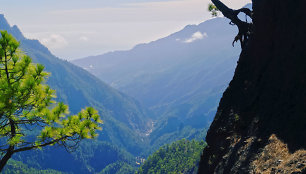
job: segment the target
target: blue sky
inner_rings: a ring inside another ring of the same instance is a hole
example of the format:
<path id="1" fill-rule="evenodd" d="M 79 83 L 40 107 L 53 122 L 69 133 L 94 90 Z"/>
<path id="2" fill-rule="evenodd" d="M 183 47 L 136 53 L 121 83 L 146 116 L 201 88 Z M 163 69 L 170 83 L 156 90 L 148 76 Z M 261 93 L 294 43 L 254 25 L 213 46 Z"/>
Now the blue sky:
<path id="1" fill-rule="evenodd" d="M 191 24 L 197 24 L 211 18 L 207 8 L 209 0 L 166 0 L 162 1 L 154 0 L 0 0 L 1 5 L 0 9 L 0 13 L 3 13 L 11 25 L 17 25 L 27 38 L 37 39 L 51 50 L 58 57 L 69 60 L 100 54 L 111 51 L 129 49 L 139 43 L 146 43 L 166 36 L 181 29 L 185 26 Z M 228 5 L 233 8 L 239 8 L 250 2 L 249 0 L 222 0 Z"/>

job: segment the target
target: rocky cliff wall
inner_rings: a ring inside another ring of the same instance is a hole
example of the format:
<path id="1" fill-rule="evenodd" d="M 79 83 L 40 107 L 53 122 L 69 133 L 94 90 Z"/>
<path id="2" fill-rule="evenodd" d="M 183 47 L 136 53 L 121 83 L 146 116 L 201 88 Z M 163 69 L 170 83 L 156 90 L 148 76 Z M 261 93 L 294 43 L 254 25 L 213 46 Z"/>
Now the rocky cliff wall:
<path id="1" fill-rule="evenodd" d="M 253 33 L 246 47 L 241 53 L 234 77 L 220 102 L 217 114 L 208 132 L 206 140 L 209 146 L 204 150 L 198 173 L 305 173 L 306 161 L 306 50 L 306 0 L 300 0 L 271 0 L 267 1 L 261 0 L 254 0 L 253 4 L 254 16 L 253 22 L 254 24 Z"/>

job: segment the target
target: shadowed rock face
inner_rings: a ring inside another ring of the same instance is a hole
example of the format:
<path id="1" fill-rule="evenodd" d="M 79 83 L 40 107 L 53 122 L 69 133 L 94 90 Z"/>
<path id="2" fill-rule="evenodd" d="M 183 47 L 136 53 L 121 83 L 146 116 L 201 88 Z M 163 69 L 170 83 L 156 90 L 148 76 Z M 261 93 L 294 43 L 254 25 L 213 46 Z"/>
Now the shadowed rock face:
<path id="1" fill-rule="evenodd" d="M 218 111 L 207 135 L 208 147 L 204 150 L 199 169 L 199 173 L 282 173 L 305 172 L 306 158 L 306 105 L 306 2 L 302 0 L 291 1 L 287 0 L 280 1 L 276 0 L 265 1 L 261 0 L 254 0 L 253 4 L 254 16 L 254 31 L 246 48 L 242 51 L 234 77 L 224 94 L 219 105 Z"/>

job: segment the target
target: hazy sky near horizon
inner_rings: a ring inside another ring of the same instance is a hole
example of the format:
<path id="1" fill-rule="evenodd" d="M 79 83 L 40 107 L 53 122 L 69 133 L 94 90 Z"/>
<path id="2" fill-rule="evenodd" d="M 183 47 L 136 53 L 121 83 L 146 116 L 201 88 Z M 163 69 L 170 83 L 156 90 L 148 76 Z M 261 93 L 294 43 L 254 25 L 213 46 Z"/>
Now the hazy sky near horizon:
<path id="1" fill-rule="evenodd" d="M 70 60 L 103 53 L 116 50 L 124 50 L 129 49 L 140 43 L 146 43 L 164 37 L 181 29 L 185 26 L 191 24 L 198 24 L 212 17 L 207 10 L 208 4 L 210 0 L 113 0 L 14 0 L 0 0 L 1 5 L 0 12 L 4 14 L 6 18 L 11 25 L 17 25 L 27 38 L 37 39 L 51 50 L 52 53 L 63 59 Z M 230 8 L 239 8 L 250 2 L 250 0 L 223 0 Z"/>

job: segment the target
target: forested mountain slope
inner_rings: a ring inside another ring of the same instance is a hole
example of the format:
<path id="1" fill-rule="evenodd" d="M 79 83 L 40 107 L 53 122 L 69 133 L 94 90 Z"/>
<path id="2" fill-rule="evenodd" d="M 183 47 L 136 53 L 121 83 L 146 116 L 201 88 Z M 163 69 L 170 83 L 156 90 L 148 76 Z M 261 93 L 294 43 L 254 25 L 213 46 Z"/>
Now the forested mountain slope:
<path id="1" fill-rule="evenodd" d="M 209 130 L 206 138 L 208 145 L 204 150 L 198 173 L 302 173 L 306 173 L 306 98 L 306 25 L 306 2 L 302 0 L 291 1 L 287 0 L 280 1 L 276 0 L 267 1 L 253 0 L 253 27 L 249 41 L 241 53 L 234 77 L 222 98 L 215 118 Z"/>
<path id="2" fill-rule="evenodd" d="M 72 171 L 78 173 L 93 171 L 99 172 L 107 165 L 121 160 L 126 162 L 130 160 L 132 156 L 127 155 L 122 157 L 123 151 L 127 151 L 135 155 L 141 153 L 144 147 L 146 137 L 144 135 L 150 129 L 151 123 L 146 110 L 142 107 L 133 99 L 109 86 L 84 70 L 66 61 L 57 58 L 51 54 L 47 48 L 42 45 L 36 40 L 30 40 L 25 38 L 16 26 L 10 27 L 3 15 L 0 15 L 0 30 L 6 30 L 14 35 L 21 44 L 22 50 L 34 60 L 34 62 L 43 64 L 46 68 L 46 72 L 51 72 L 51 75 L 47 82 L 57 93 L 57 100 L 62 101 L 70 106 L 70 112 L 76 113 L 86 106 L 92 106 L 98 110 L 104 122 L 102 132 L 100 132 L 99 140 L 95 141 L 90 141 L 84 142 L 78 152 L 71 154 L 67 153 L 64 149 L 55 149 L 49 150 L 49 147 L 43 151 L 33 151 L 22 153 L 14 157 L 28 164 L 37 165 L 43 168 L 50 168 L 59 170 Z M 93 154 L 92 149 L 93 149 L 97 150 Z M 91 153 L 88 153 L 89 149 Z"/>
<path id="3" fill-rule="evenodd" d="M 40 170 L 35 168 L 28 167 L 28 166 L 18 161 L 12 160 L 11 159 L 5 168 L 4 174 L 17 174 L 15 173 L 22 174 L 63 174 L 65 173 L 53 170 L 48 169 L 44 170 Z"/>

